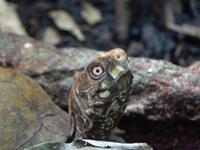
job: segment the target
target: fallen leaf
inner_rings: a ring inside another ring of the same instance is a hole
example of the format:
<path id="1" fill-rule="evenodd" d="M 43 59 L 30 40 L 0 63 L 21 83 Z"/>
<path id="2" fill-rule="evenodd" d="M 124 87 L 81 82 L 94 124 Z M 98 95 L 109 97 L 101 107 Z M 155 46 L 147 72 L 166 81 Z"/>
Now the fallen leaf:
<path id="1" fill-rule="evenodd" d="M 82 32 L 79 26 L 74 19 L 68 12 L 61 10 L 56 10 L 51 12 L 49 13 L 51 14 L 49 14 L 51 18 L 52 18 L 54 22 L 57 26 L 59 28 L 63 30 L 68 31 L 72 34 L 80 41 L 84 41 L 85 39 L 85 37 Z"/>
<path id="2" fill-rule="evenodd" d="M 90 3 L 85 1 L 83 3 L 83 9 L 81 13 L 82 16 L 88 24 L 93 25 L 94 25 L 102 21 L 102 16 L 101 12 Z"/>

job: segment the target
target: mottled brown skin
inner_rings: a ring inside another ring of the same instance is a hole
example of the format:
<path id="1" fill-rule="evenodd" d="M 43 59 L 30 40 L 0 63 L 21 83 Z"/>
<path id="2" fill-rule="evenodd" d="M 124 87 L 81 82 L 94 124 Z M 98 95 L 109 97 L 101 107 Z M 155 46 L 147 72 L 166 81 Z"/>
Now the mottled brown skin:
<path id="1" fill-rule="evenodd" d="M 133 76 L 130 70 L 128 59 L 127 55 L 125 51 L 121 49 L 114 49 L 109 51 L 98 57 L 93 61 L 83 70 L 76 76 L 70 92 L 69 99 L 69 113 L 71 117 L 71 138 L 77 137 L 104 140 L 109 139 L 109 138 L 117 124 L 129 100 L 129 95 Z"/>

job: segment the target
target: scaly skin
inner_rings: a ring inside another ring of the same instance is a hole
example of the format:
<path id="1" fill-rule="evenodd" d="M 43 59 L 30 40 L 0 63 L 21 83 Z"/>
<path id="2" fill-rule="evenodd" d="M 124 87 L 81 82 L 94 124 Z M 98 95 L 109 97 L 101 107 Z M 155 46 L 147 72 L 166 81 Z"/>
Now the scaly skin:
<path id="1" fill-rule="evenodd" d="M 76 76 L 70 92 L 69 99 L 69 113 L 71 117 L 71 138 L 77 137 L 84 138 L 88 138 L 102 140 L 110 139 L 109 138 L 117 124 L 129 100 L 129 95 L 133 76 L 130 70 L 127 54 L 124 50 L 118 48 L 109 51 L 98 57 L 93 61 L 83 70 Z"/>

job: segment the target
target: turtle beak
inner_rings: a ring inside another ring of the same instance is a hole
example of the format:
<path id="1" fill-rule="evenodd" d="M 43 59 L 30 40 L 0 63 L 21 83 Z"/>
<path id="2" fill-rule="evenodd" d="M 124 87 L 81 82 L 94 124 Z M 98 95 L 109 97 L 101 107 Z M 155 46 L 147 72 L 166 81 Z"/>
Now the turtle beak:
<path id="1" fill-rule="evenodd" d="M 126 72 L 126 71 L 127 70 L 122 67 L 118 65 L 115 65 L 111 71 L 109 72 L 111 76 L 114 80 L 118 78 L 120 76 L 122 76 L 120 75 Z"/>
<path id="2" fill-rule="evenodd" d="M 109 71 L 109 73 L 114 80 L 118 80 L 121 76 L 129 71 L 130 71 L 130 63 L 129 65 L 128 61 L 124 62 L 125 63 L 118 65 L 120 64 L 115 64 L 113 68 Z"/>

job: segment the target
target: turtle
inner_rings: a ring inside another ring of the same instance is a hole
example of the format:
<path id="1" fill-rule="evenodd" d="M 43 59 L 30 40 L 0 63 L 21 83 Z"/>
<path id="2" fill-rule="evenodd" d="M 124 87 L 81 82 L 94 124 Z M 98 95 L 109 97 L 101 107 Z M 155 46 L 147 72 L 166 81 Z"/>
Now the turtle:
<path id="1" fill-rule="evenodd" d="M 129 97 L 131 90 L 131 86 L 133 78 L 133 75 L 131 71 L 127 54 L 123 49 L 117 48 L 106 52 L 102 54 L 95 59 L 90 63 L 81 71 L 75 76 L 74 81 L 69 94 L 68 103 L 68 107 L 70 119 L 70 134 L 67 140 L 72 140 L 77 137 L 82 138 L 88 138 L 98 140 L 109 140 L 112 134 L 114 129 L 117 125 L 129 101 Z"/>
<path id="2" fill-rule="evenodd" d="M 66 113 L 53 103 L 53 102 L 43 89 L 42 89 L 38 83 L 26 75 L 19 72 L 13 69 L 9 69 L 0 67 L 0 149 L 4 150 L 23 149 L 39 143 L 50 141 L 57 141 L 64 142 L 69 132 L 69 126 L 67 125 L 69 121 L 69 117 Z"/>

